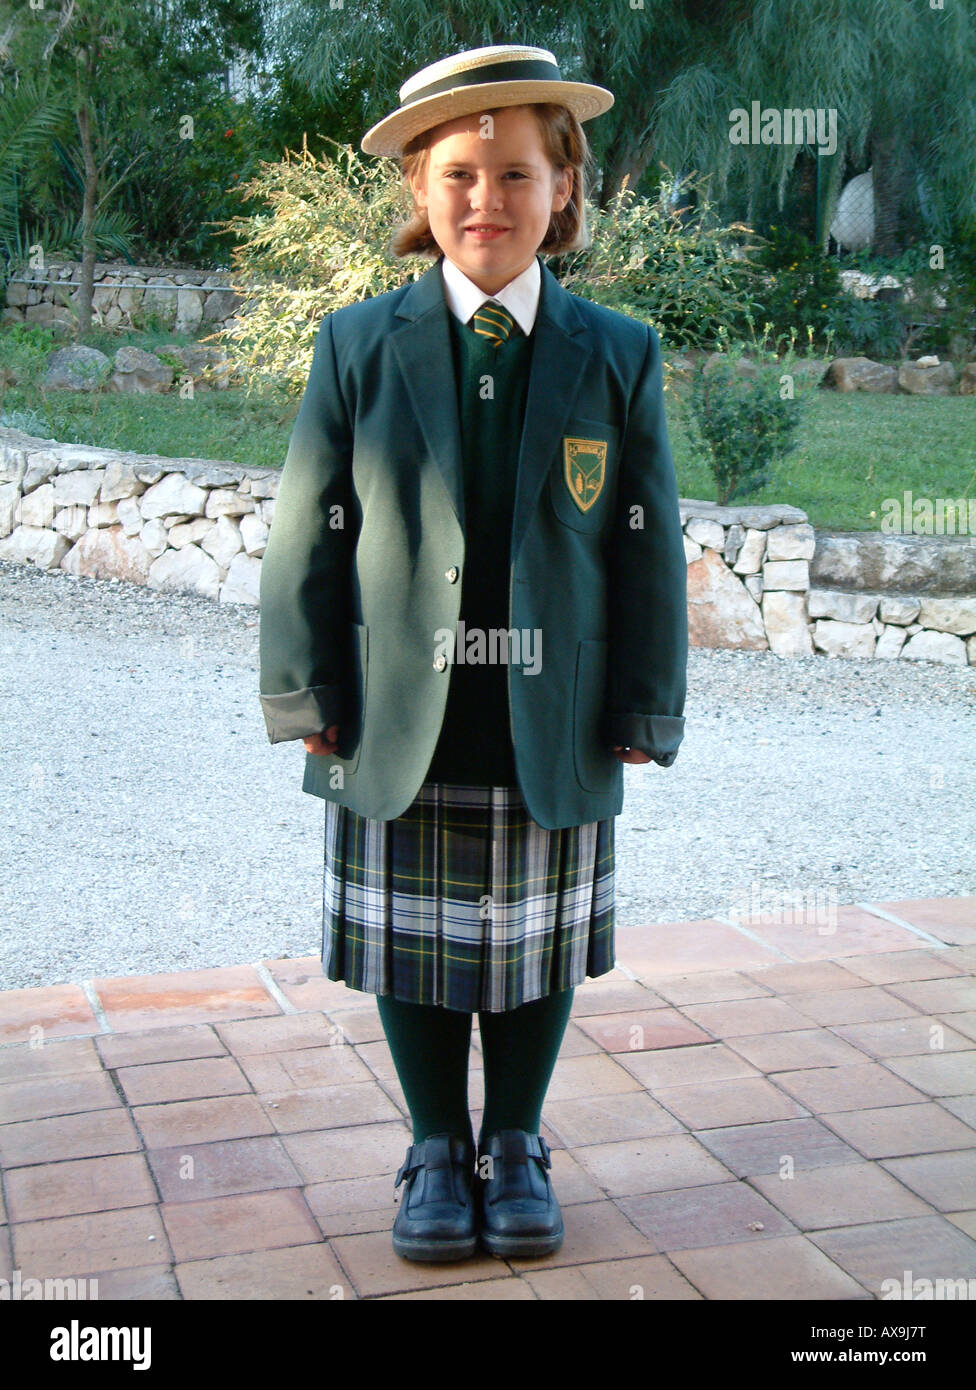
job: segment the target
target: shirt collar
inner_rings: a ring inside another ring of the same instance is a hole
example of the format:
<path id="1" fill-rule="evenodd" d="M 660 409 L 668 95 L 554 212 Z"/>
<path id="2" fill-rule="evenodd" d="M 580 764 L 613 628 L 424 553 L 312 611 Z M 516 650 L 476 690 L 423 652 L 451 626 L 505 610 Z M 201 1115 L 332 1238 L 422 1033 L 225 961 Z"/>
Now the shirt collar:
<path id="1" fill-rule="evenodd" d="M 441 259 L 445 296 L 449 309 L 465 324 L 486 300 L 495 299 L 509 311 L 527 336 L 531 333 L 537 313 L 541 286 L 541 271 L 539 259 L 536 255 L 527 268 L 493 295 L 479 288 L 445 255 Z"/>

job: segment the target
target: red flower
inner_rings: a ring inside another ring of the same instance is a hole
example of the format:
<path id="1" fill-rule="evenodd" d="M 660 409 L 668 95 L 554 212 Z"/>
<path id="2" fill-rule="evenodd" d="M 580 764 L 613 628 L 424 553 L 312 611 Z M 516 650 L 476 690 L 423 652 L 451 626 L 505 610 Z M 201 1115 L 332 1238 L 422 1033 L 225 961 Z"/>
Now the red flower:
<path id="1" fill-rule="evenodd" d="M 225 138 L 228 138 L 232 136 L 233 132 L 232 128 L 228 128 L 225 132 Z"/>

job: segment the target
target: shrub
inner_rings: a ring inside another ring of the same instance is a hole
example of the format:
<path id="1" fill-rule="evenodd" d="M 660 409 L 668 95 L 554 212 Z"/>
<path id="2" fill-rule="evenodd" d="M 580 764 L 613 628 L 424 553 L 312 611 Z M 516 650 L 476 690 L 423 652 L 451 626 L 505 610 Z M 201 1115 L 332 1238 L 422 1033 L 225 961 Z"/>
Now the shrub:
<path id="1" fill-rule="evenodd" d="M 39 325 L 13 324 L 0 331 L 0 385 L 4 378 L 4 369 L 20 382 L 31 382 L 39 378 L 54 347 L 54 335 L 51 329 Z"/>
<path id="2" fill-rule="evenodd" d="M 712 207 L 699 184 L 689 179 L 683 185 L 699 193 L 699 203 L 691 214 L 674 209 L 663 198 L 638 197 L 626 184 L 605 208 L 590 211 L 591 246 L 561 259 L 560 282 L 570 291 L 653 324 L 662 337 L 676 348 L 711 345 L 719 329 L 736 330 L 745 322 L 752 322 L 753 300 L 750 285 L 754 269 L 749 260 L 748 228 L 743 224 L 717 225 L 712 215 Z"/>
<path id="3" fill-rule="evenodd" d="M 44 436 L 46 432 L 41 382 L 48 358 L 55 346 L 54 332 L 50 329 L 41 325 L 15 323 L 0 331 L 0 422 L 9 427 Z M 16 386 L 29 404 L 27 411 L 15 412 L 3 409 L 9 386 Z"/>
<path id="4" fill-rule="evenodd" d="M 931 267 L 928 254 L 923 265 L 912 277 L 910 297 L 897 304 L 899 315 L 909 332 L 909 343 L 914 336 L 920 339 L 918 347 L 970 359 L 976 347 L 976 228 L 959 233 L 944 245 L 944 268 Z"/>
<path id="5" fill-rule="evenodd" d="M 756 493 L 771 480 L 774 463 L 794 448 L 801 414 L 800 400 L 783 393 L 779 377 L 789 370 L 790 358 L 778 363 L 772 354 L 759 354 L 766 359 L 754 364 L 753 374 L 743 374 L 741 348 L 734 348 L 720 358 L 701 362 L 695 370 L 689 395 L 688 433 L 694 450 L 706 460 L 717 484 L 717 502 L 721 505 L 748 494 Z"/>
<path id="6" fill-rule="evenodd" d="M 837 327 L 832 320 L 832 306 L 842 294 L 837 267 L 802 233 L 779 226 L 770 226 L 770 237 L 763 238 L 757 261 L 764 273 L 755 287 L 758 311 L 778 334 L 786 334 L 801 325 L 812 327 L 816 340 L 823 342 L 828 329 Z"/>
<path id="7" fill-rule="evenodd" d="M 0 409 L 0 427 L 17 430 L 34 437 L 44 439 L 50 437 L 51 427 L 48 418 L 35 409 L 25 410 L 8 410 Z"/>
<path id="8" fill-rule="evenodd" d="M 417 257 L 394 258 L 388 244 L 394 227 L 410 213 L 409 200 L 392 160 L 369 166 L 351 146 L 333 141 L 335 158 L 318 160 L 304 147 L 301 152 L 286 151 L 280 163 L 262 162 L 259 173 L 243 187 L 242 194 L 259 199 L 267 209 L 223 223 L 241 238 L 231 254 L 235 269 L 229 280 L 245 300 L 238 322 L 210 336 L 231 346 L 247 390 L 264 389 L 271 378 L 284 381 L 292 392 L 299 392 L 307 381 L 317 329 L 324 315 L 367 297 L 394 289 L 431 266 L 429 258 Z"/>
<path id="9" fill-rule="evenodd" d="M 900 306 L 896 302 L 862 299 L 843 292 L 828 308 L 827 323 L 835 336 L 835 346 L 839 354 L 864 355 L 879 357 L 895 357 L 901 352 L 905 339 L 905 328 Z"/>

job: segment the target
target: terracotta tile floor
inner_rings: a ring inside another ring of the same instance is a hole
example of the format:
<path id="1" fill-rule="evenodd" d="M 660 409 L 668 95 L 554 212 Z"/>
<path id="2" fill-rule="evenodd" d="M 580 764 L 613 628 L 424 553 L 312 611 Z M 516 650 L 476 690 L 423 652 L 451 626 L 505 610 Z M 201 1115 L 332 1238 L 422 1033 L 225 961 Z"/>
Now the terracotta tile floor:
<path id="1" fill-rule="evenodd" d="M 976 1279 L 976 898 L 856 904 L 839 910 L 829 928 L 753 920 L 684 922 L 617 930 L 617 968 L 579 988 L 542 1117 L 567 1230 L 562 1249 L 549 1257 L 422 1265 L 393 1254 L 394 1177 L 412 1135 L 373 997 L 324 979 L 317 957 L 132 978 L 94 980 L 0 993 L 0 1278 L 97 1278 L 97 1297 L 139 1300 L 403 1298 L 624 1300 L 640 1295 L 657 1300 L 880 1299 L 885 1279 Z M 469 1099 L 476 1133 L 484 1100 L 480 1040 L 474 1020 Z"/>

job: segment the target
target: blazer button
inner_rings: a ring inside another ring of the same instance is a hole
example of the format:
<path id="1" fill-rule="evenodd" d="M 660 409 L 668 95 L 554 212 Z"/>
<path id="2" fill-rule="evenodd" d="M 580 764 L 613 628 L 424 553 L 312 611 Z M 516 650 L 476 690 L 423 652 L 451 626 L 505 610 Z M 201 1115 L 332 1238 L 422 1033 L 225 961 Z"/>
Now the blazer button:
<path id="1" fill-rule="evenodd" d="M 445 576 L 449 582 L 453 583 L 457 580 L 459 572 L 457 566 L 452 566 L 445 572 Z"/>
<path id="2" fill-rule="evenodd" d="M 447 661 L 444 655 L 440 654 L 434 658 L 433 665 L 434 669 L 438 671 L 443 671 L 447 665 Z"/>

